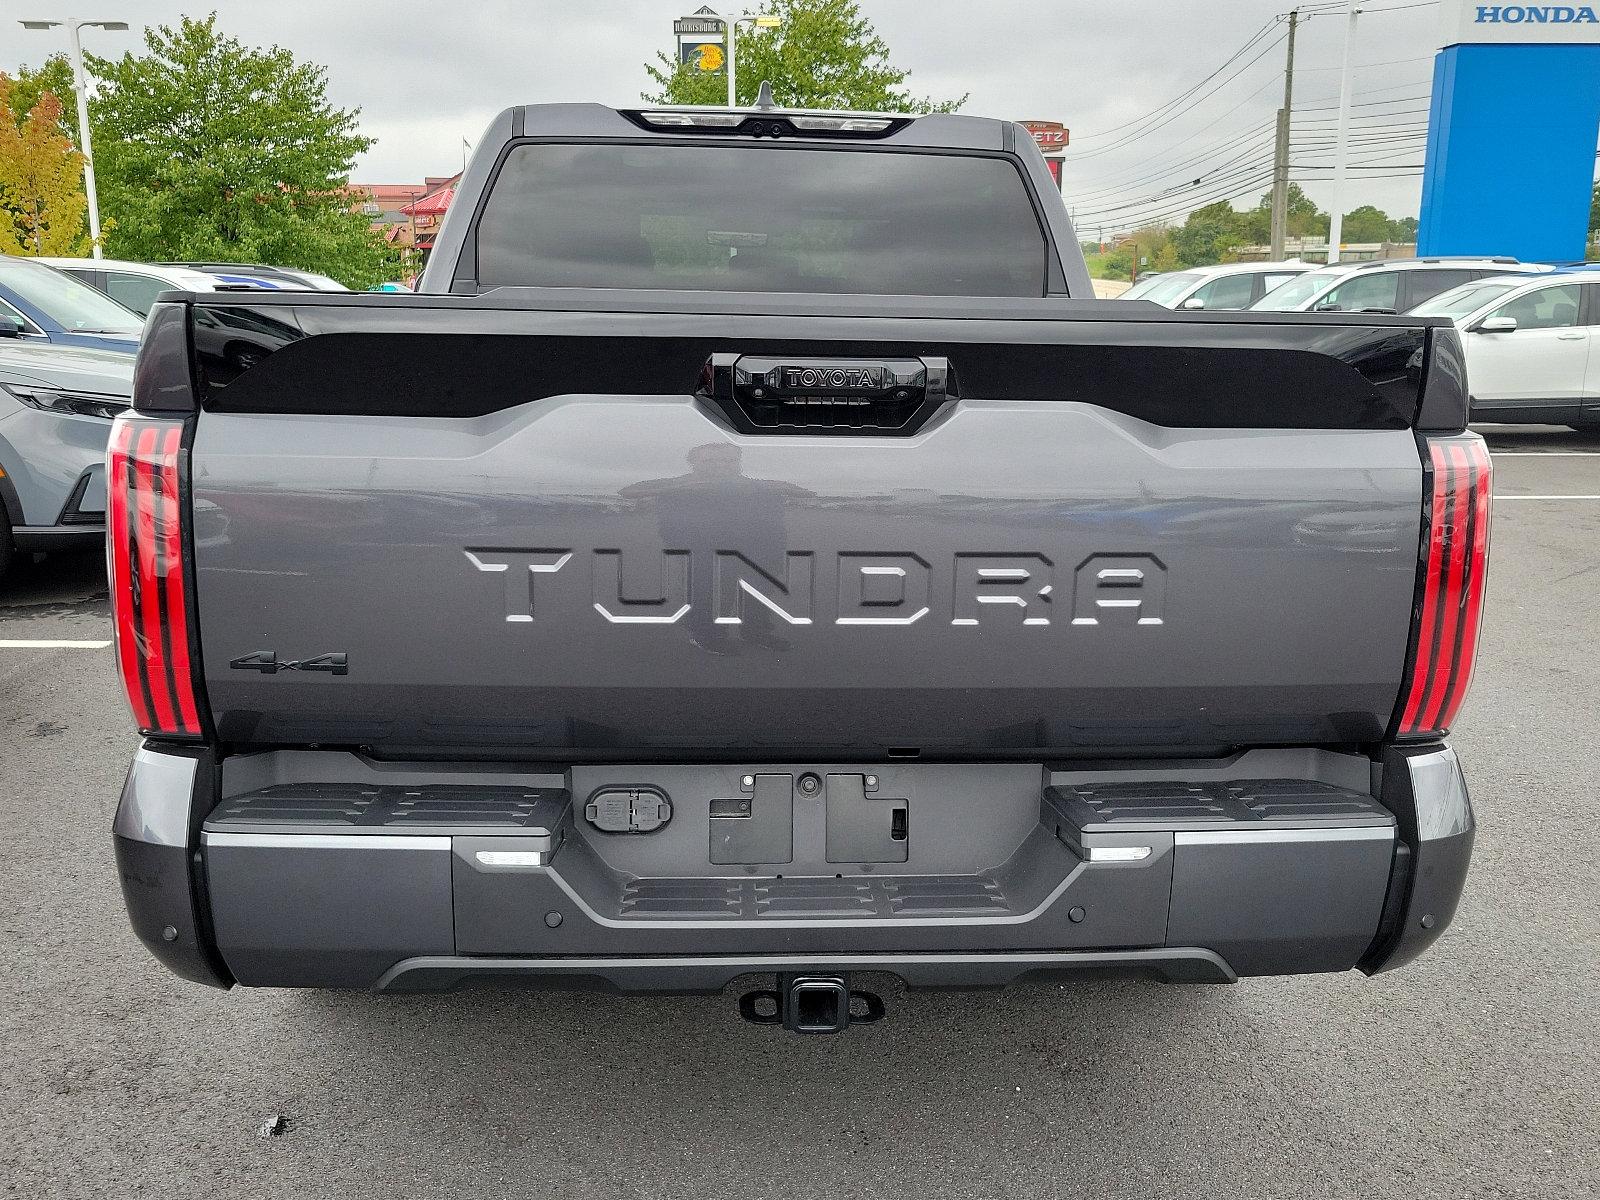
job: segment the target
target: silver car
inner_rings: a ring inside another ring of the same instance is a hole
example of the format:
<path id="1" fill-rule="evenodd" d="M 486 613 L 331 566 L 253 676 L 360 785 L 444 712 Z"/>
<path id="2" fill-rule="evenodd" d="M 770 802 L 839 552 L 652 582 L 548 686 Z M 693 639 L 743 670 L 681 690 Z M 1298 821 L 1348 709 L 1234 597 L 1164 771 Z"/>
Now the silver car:
<path id="1" fill-rule="evenodd" d="M 98 547 L 104 539 L 106 500 L 104 461 L 112 419 L 130 403 L 134 359 L 126 354 L 87 348 L 61 347 L 0 338 L 0 573 L 5 569 L 14 553 Z"/>

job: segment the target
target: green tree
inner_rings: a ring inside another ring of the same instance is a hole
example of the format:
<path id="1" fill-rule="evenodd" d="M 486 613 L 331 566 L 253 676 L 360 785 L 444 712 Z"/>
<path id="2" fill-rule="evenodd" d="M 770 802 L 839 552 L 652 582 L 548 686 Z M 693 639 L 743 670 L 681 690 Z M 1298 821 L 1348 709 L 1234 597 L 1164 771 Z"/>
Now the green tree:
<path id="1" fill-rule="evenodd" d="M 1177 270 L 1182 266 L 1173 243 L 1169 238 L 1161 243 L 1152 257 L 1146 270 L 1165 273 Z"/>
<path id="2" fill-rule="evenodd" d="M 1133 246 L 1123 245 L 1113 249 L 1103 256 L 1096 256 L 1096 260 L 1091 260 L 1090 267 L 1092 277 L 1125 281 L 1131 279 L 1134 261 Z"/>
<path id="3" fill-rule="evenodd" d="M 1371 204 L 1359 206 L 1344 215 L 1340 237 L 1343 242 L 1352 243 L 1384 242 L 1391 239 L 1393 223 L 1386 213 Z"/>
<path id="4" fill-rule="evenodd" d="M 1212 264 L 1225 261 L 1232 250 L 1239 245 L 1248 243 L 1243 215 L 1234 210 L 1228 201 L 1222 200 L 1190 212 L 1183 225 L 1172 232 L 1173 247 L 1180 265 L 1185 267 Z"/>
<path id="5" fill-rule="evenodd" d="M 0 73 L 0 253 L 36 255 L 77 255 L 85 249 L 83 229 L 87 201 L 81 183 L 84 159 L 61 130 L 61 101 L 50 91 L 38 92 L 29 107 L 19 112 L 18 87 L 10 78 Z"/>
<path id="6" fill-rule="evenodd" d="M 1239 214 L 1239 245 L 1268 245 L 1271 235 L 1270 200 L 1266 204 L 1257 206 Z"/>
<path id="7" fill-rule="evenodd" d="M 1392 221 L 1388 240 L 1401 243 L 1414 242 L 1418 239 L 1419 221 L 1417 217 L 1408 216 Z"/>
<path id="8" fill-rule="evenodd" d="M 889 47 L 859 10 L 856 0 L 768 0 L 761 13 L 779 18 L 781 24 L 776 29 L 757 29 L 747 24 L 740 27 L 735 42 L 737 102 L 743 106 L 754 102 L 761 82 L 770 82 L 776 102 L 791 107 L 916 112 L 955 111 L 967 97 L 943 102 L 914 96 L 903 88 L 910 71 L 889 64 Z M 727 99 L 726 75 L 701 72 L 690 65 L 679 64 L 670 53 L 658 52 L 656 62 L 644 66 L 657 91 L 642 94 L 647 103 L 668 105 L 724 105 Z"/>
<path id="9" fill-rule="evenodd" d="M 101 211 L 112 220 L 106 241 L 110 255 L 141 260 L 206 259 L 257 261 L 322 271 L 354 287 L 371 286 L 397 271 L 398 254 L 371 232 L 367 219 L 351 209 L 346 187 L 356 157 L 373 143 L 355 130 L 359 111 L 334 108 L 327 98 L 325 68 L 296 61 L 287 49 L 252 49 L 217 31 L 215 15 L 146 30 L 144 54 L 88 59 L 100 88 L 91 110 Z"/>
<path id="10" fill-rule="evenodd" d="M 1174 270 L 1180 265 L 1172 242 L 1171 231 L 1163 225 L 1150 225 L 1138 229 L 1120 240 L 1111 252 L 1099 260 L 1100 278 L 1127 279 L 1148 273 Z"/>
<path id="11" fill-rule="evenodd" d="M 1588 236 L 1586 244 L 1586 259 L 1592 261 L 1600 256 L 1600 183 L 1596 183 L 1592 191 L 1590 217 Z"/>
<path id="12" fill-rule="evenodd" d="M 61 133 L 76 147 L 78 143 L 76 104 L 72 70 L 65 53 L 48 57 L 37 69 L 22 65 L 13 77 L 10 103 L 15 119 L 18 123 L 37 106 L 42 97 L 47 93 L 59 99 L 57 122 Z"/>
<path id="13" fill-rule="evenodd" d="M 1286 209 L 1286 232 L 1289 237 L 1304 237 L 1327 236 L 1332 222 L 1328 214 L 1319 210 L 1316 204 L 1297 183 L 1289 182 Z M 1266 221 L 1267 232 L 1256 245 L 1269 240 L 1272 197 L 1269 191 L 1262 196 L 1254 212 L 1258 218 Z"/>

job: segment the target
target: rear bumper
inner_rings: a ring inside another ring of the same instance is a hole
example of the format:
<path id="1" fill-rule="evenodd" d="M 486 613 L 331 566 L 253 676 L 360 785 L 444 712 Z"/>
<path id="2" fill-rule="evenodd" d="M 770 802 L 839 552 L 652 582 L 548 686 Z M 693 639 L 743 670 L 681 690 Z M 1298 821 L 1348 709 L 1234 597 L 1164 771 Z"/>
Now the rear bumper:
<path id="1" fill-rule="evenodd" d="M 19 551 L 44 553 L 66 551 L 100 552 L 104 549 L 105 525 L 100 523 L 47 526 L 23 526 L 13 528 L 11 532 L 15 546 Z"/>
<path id="2" fill-rule="evenodd" d="M 519 793 L 521 830 L 484 829 L 486 818 L 428 816 L 429 779 L 407 773 L 403 812 L 383 814 L 382 788 L 371 788 L 338 834 L 304 827 L 311 804 L 298 792 L 292 817 L 229 794 L 209 751 L 140 750 L 115 819 L 116 852 L 130 918 L 141 941 L 177 975 L 207 984 L 440 990 L 478 977 L 550 987 L 707 992 L 749 973 L 884 971 L 914 986 L 996 987 L 1020 978 L 1108 974 L 1225 983 L 1240 975 L 1390 969 L 1415 959 L 1449 925 L 1464 883 L 1474 825 L 1455 753 L 1438 745 L 1388 752 L 1378 793 L 1333 824 L 1192 828 L 1178 816 L 1115 829 L 1088 821 L 1060 787 L 1052 787 L 1001 865 L 962 875 L 949 867 L 818 867 L 803 848 L 822 828 L 797 805 L 789 868 L 722 866 L 706 873 L 645 880 L 616 862 L 649 842 L 633 835 L 597 835 L 576 821 L 560 776 L 533 778 Z M 955 772 L 959 790 L 989 779 L 1004 793 L 1027 768 L 944 768 L 878 768 L 891 795 L 912 791 L 911 838 L 932 862 L 958 840 L 940 833 L 943 781 Z M 706 823 L 685 802 L 673 818 L 674 837 L 704 853 Z"/>

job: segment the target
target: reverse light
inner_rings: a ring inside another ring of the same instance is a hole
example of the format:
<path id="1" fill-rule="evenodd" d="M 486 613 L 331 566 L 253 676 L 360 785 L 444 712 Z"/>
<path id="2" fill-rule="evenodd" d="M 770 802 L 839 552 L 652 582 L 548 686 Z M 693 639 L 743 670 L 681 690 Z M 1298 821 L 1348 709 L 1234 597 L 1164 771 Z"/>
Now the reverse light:
<path id="1" fill-rule="evenodd" d="M 110 588 L 114 610 L 114 642 L 119 673 L 137 724 L 142 733 L 163 737 L 198 738 L 202 731 L 193 671 L 197 660 L 191 639 L 195 627 L 185 569 L 183 527 L 183 421 L 128 415 L 119 416 L 112 427 L 107 470 L 107 529 Z"/>
<path id="2" fill-rule="evenodd" d="M 1467 694 L 1476 661 L 1486 576 L 1492 495 L 1490 459 L 1481 436 L 1469 434 L 1428 440 L 1431 480 L 1427 538 L 1422 548 L 1420 598 L 1414 625 L 1415 650 L 1398 712 L 1397 734 L 1404 739 L 1438 738 L 1451 727 Z"/>

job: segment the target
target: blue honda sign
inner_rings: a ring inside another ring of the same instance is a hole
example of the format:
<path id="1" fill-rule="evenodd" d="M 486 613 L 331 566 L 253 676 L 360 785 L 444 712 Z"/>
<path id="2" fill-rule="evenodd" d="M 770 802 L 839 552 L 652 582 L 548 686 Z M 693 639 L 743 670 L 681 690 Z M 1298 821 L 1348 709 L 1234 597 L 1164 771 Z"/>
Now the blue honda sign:
<path id="1" fill-rule="evenodd" d="M 1585 256 L 1600 114 L 1600 14 L 1590 5 L 1515 5 L 1443 0 L 1443 50 L 1436 56 L 1418 246 L 1420 254 L 1509 254 L 1528 261 L 1577 260 Z"/>
<path id="2" fill-rule="evenodd" d="M 1473 20 L 1474 24 L 1591 24 L 1600 23 L 1593 8 L 1586 6 L 1576 7 L 1560 6 L 1476 5 Z"/>

